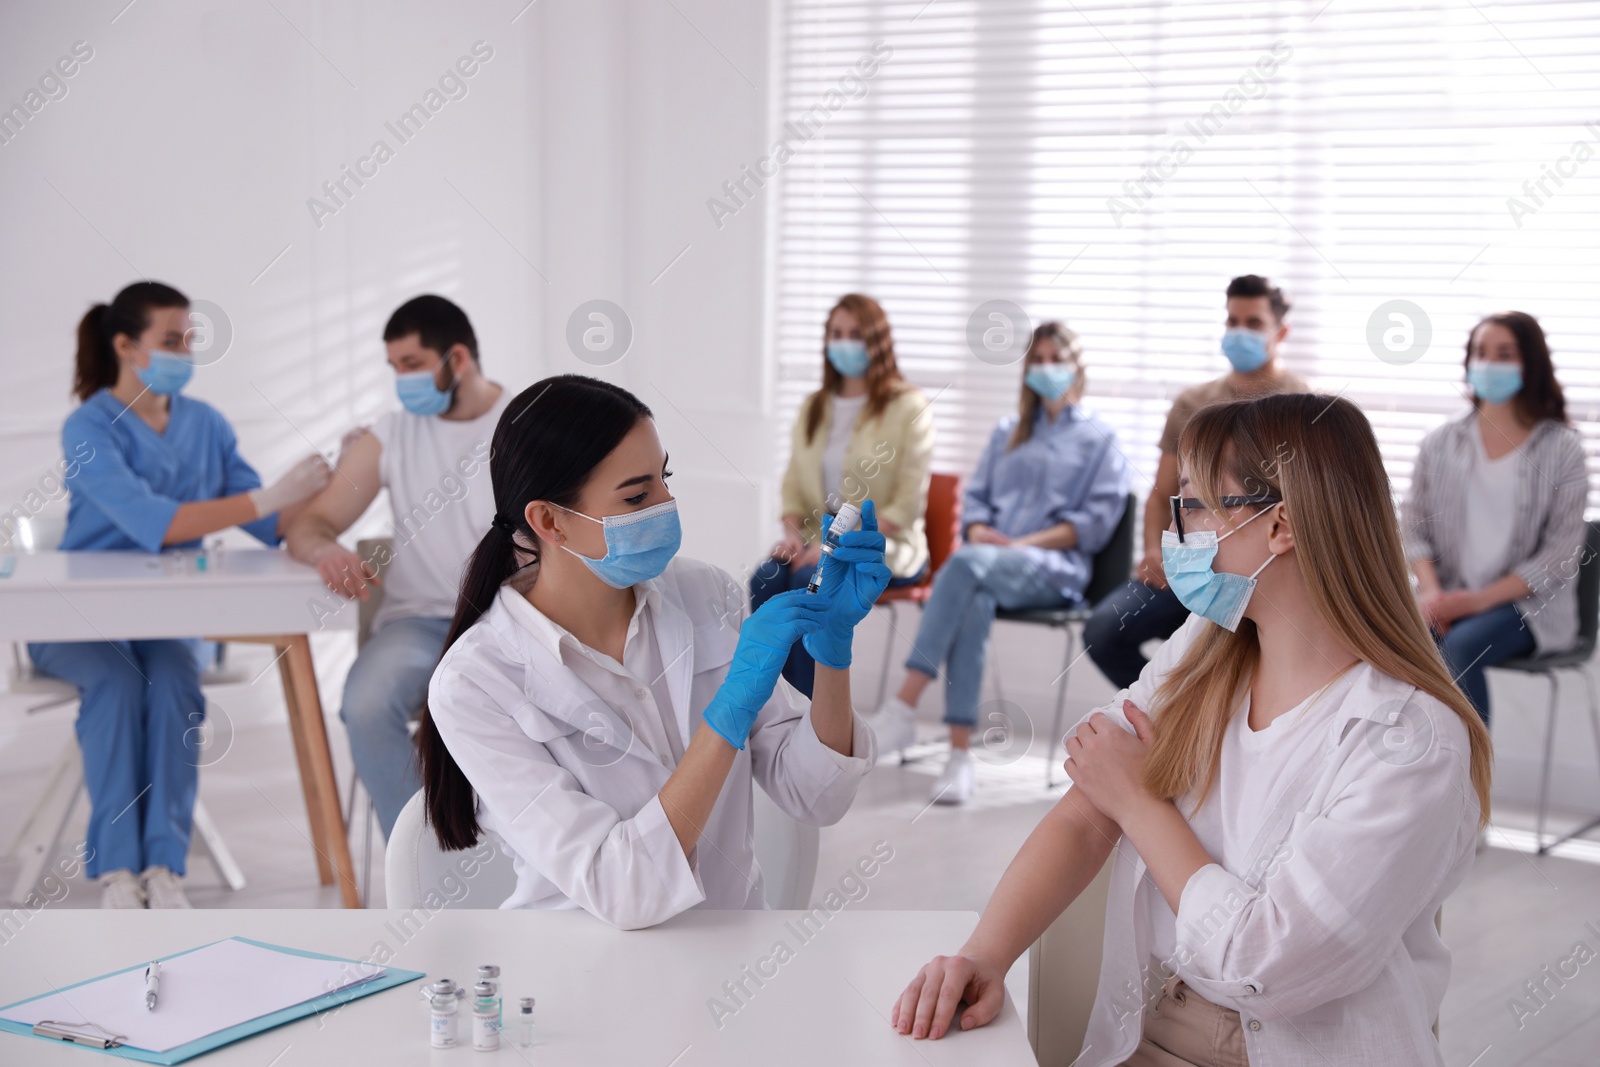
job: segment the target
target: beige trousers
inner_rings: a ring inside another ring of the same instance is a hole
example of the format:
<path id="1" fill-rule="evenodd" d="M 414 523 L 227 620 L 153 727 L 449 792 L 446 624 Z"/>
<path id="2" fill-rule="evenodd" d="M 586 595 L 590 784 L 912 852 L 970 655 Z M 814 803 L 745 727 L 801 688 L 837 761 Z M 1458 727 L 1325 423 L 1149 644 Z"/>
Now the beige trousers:
<path id="1" fill-rule="evenodd" d="M 1248 1067 L 1248 1058 L 1239 1013 L 1206 1001 L 1175 976 L 1165 982 L 1158 1003 L 1144 1015 L 1142 1040 L 1132 1056 L 1122 1067 Z"/>

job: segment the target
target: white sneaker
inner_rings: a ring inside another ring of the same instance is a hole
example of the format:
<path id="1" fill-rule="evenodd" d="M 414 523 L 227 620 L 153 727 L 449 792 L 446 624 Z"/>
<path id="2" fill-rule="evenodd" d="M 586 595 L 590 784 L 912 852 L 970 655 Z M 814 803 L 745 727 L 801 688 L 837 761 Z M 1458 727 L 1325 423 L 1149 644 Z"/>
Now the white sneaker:
<path id="1" fill-rule="evenodd" d="M 953 749 L 944 770 L 931 789 L 931 800 L 936 803 L 950 805 L 962 804 L 969 800 L 975 790 L 975 762 L 969 749 Z"/>
<path id="2" fill-rule="evenodd" d="M 146 905 L 146 896 L 138 878 L 128 869 L 119 869 L 102 876 L 100 882 L 102 888 L 101 907 L 109 909 L 144 909 Z"/>
<path id="3" fill-rule="evenodd" d="M 892 697 L 876 712 L 863 718 L 875 735 L 880 754 L 904 750 L 914 744 L 916 739 L 916 714 L 914 708 L 897 697 Z"/>
<path id="4" fill-rule="evenodd" d="M 140 877 L 148 903 L 150 909 L 188 909 L 193 908 L 182 888 L 180 878 L 166 867 L 157 865 L 146 869 Z"/>

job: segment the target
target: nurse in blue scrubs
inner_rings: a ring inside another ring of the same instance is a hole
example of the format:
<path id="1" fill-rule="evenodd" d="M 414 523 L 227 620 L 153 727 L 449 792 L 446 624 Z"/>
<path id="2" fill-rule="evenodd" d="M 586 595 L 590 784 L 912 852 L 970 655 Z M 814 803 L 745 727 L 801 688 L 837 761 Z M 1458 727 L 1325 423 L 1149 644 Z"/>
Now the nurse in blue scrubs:
<path id="1" fill-rule="evenodd" d="M 206 535 L 239 525 L 268 545 L 275 545 L 300 506 L 329 481 L 330 469 L 320 456 L 310 456 L 269 487 L 240 455 L 227 419 L 206 403 L 180 395 L 191 376 L 189 300 L 175 288 L 145 280 L 124 288 L 109 305 L 95 305 L 79 324 L 74 390 L 82 404 L 65 420 L 63 451 L 75 460 L 63 551 L 140 550 L 193 547 Z M 82 700 L 76 726 L 91 806 L 85 871 L 101 880 L 103 907 L 189 907 L 179 880 L 184 873 L 198 773 L 196 744 L 205 706 L 199 684 L 198 639 L 32 643 L 28 651 L 38 669 L 78 686 Z"/>

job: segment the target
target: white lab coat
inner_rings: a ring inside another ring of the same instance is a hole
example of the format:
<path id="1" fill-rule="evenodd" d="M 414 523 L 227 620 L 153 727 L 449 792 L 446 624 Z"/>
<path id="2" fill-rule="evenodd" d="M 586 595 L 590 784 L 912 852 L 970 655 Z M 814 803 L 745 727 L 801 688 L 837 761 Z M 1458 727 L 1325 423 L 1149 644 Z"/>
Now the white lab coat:
<path id="1" fill-rule="evenodd" d="M 789 816 L 811 825 L 829 825 L 841 819 L 876 757 L 872 732 L 856 716 L 852 757 L 844 757 L 821 743 L 811 725 L 808 700 L 781 678 L 734 762 L 692 858 L 685 856 L 657 795 L 674 768 L 636 739 L 620 717 L 512 615 L 503 599 L 520 595 L 504 586 L 494 604 L 445 654 L 430 683 L 428 708 L 442 739 L 478 794 L 480 826 L 497 836 L 514 858 L 518 887 L 501 907 L 582 908 L 617 927 L 632 929 L 653 925 L 692 907 L 763 908 L 762 879 L 753 854 L 753 778 Z M 638 595 L 654 595 L 652 617 L 676 721 L 685 748 L 700 725 L 701 713 L 722 684 L 734 652 L 744 611 L 744 593 L 728 574 L 708 564 L 678 557 L 659 578 L 635 587 Z"/>
<path id="2" fill-rule="evenodd" d="M 1323 1067 L 1327 1064 L 1444 1064 L 1432 1031 L 1448 982 L 1451 958 L 1434 924 L 1441 904 L 1466 876 L 1474 857 L 1479 806 L 1470 781 L 1468 733 L 1460 717 L 1439 700 L 1376 670 L 1358 668 L 1359 674 L 1338 705 L 1316 715 L 1321 744 L 1301 747 L 1283 768 L 1265 808 L 1270 813 L 1253 841 L 1240 843 L 1245 860 L 1229 870 L 1215 861 L 1190 876 L 1175 918 L 1181 953 L 1173 968 L 1200 996 L 1240 1014 L 1250 1063 L 1279 1067 Z M 1148 894 L 1160 893 L 1137 850 L 1120 847 L 1113 855 L 1098 993 L 1086 1036 L 1083 1067 L 1120 1064 L 1135 1050 L 1142 1032 L 1144 991 L 1159 989 L 1161 974 L 1148 967 L 1153 940 Z M 1135 684 L 1098 710 L 1131 731 L 1120 705 L 1124 697 L 1148 712 L 1154 692 L 1209 621 L 1193 615 L 1162 647 Z M 1223 780 L 1212 789 L 1217 803 L 1229 790 Z"/>

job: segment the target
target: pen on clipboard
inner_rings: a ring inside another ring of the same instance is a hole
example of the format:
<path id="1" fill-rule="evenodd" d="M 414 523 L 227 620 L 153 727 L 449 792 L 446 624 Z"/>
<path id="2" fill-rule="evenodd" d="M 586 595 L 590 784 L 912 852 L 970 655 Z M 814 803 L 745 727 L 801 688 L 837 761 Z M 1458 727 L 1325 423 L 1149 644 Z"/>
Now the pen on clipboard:
<path id="1" fill-rule="evenodd" d="M 145 973 L 145 1005 L 147 1009 L 153 1011 L 157 1004 L 159 981 L 159 961 L 152 961 L 147 967 Z"/>

